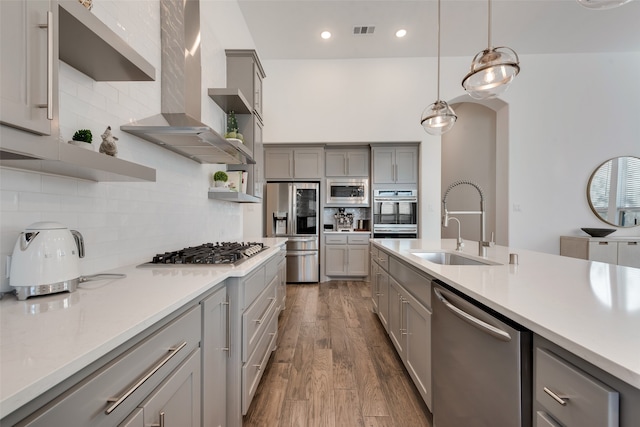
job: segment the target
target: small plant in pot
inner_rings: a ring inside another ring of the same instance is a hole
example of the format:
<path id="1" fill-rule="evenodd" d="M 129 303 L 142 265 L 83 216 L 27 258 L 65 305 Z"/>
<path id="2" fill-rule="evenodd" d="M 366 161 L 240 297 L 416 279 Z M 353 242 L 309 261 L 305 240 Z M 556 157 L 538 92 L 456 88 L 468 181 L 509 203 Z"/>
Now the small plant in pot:
<path id="1" fill-rule="evenodd" d="M 213 178 L 215 186 L 216 187 L 224 187 L 228 179 L 228 176 L 226 172 L 222 171 L 218 171 L 213 174 Z"/>
<path id="2" fill-rule="evenodd" d="M 227 131 L 224 136 L 225 138 L 230 139 L 236 139 L 243 143 L 243 135 L 239 131 L 237 120 L 234 111 L 230 111 L 227 117 Z"/>
<path id="3" fill-rule="evenodd" d="M 93 149 L 92 142 L 92 132 L 88 129 L 80 129 L 74 133 L 71 143 L 78 146 L 89 149 Z"/>

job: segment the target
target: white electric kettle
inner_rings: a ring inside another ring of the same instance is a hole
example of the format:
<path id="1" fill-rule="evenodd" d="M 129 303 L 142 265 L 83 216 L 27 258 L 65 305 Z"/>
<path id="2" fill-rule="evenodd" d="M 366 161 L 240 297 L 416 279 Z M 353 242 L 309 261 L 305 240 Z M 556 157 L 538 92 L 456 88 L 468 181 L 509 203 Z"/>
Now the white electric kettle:
<path id="1" fill-rule="evenodd" d="M 66 291 L 71 292 L 75 291 L 80 281 L 79 264 L 79 258 L 84 257 L 84 241 L 82 236 L 78 231 L 70 230 L 63 225 L 55 222 L 37 222 L 29 226 L 17 239 L 13 252 L 10 271 L 10 286 L 14 287 L 18 300 L 24 300 L 31 296 L 42 295 Z"/>

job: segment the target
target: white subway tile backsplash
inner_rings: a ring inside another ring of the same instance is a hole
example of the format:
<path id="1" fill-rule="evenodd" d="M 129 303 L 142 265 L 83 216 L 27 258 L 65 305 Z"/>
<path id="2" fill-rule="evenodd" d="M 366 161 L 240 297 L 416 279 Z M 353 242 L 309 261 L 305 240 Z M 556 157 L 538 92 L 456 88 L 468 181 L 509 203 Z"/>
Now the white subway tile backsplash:
<path id="1" fill-rule="evenodd" d="M 156 82 L 97 82 L 60 61 L 59 78 L 60 129 L 64 140 L 70 140 L 76 129 L 87 128 L 92 131 L 96 151 L 101 141 L 100 136 L 109 124 L 118 139 L 119 158 L 156 168 L 157 182 L 92 182 L 4 168 L 0 168 L 0 261 L 10 254 L 20 232 L 31 223 L 46 220 L 59 222 L 82 233 L 85 239 L 86 257 L 81 260 L 81 275 L 94 274 L 123 265 L 146 262 L 157 253 L 210 241 L 237 240 L 242 238 L 242 205 L 207 199 L 208 176 L 213 170 L 225 169 L 224 165 L 202 165 L 119 130 L 120 126 L 134 119 L 141 119 L 160 113 L 160 72 L 161 68 L 159 0 L 124 1 L 120 0 L 102 0 L 94 3 L 93 13 L 124 39 L 156 68 Z M 210 73 L 224 77 L 224 62 L 216 63 L 216 70 L 203 61 L 203 79 L 210 79 Z M 205 119 L 223 125 L 223 114 L 215 109 L 204 108 Z M 218 49 L 212 54 L 205 53 L 202 58 L 219 57 L 219 42 L 214 41 L 202 47 Z M 0 276 L 0 291 L 8 291 L 8 279 Z M 4 266 L 0 266 L 0 274 L 4 272 Z M 212 32 L 205 37 L 216 37 Z M 203 99 L 205 106 L 210 101 Z"/>

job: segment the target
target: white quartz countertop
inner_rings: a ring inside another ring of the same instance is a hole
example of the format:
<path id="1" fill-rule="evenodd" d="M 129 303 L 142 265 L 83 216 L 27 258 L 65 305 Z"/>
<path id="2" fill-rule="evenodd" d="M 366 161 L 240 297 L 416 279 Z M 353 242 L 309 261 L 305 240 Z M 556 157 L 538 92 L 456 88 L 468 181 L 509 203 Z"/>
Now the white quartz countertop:
<path id="1" fill-rule="evenodd" d="M 0 301 L 0 419 L 84 368 L 189 302 L 218 285 L 227 278 L 244 276 L 279 251 L 288 239 L 282 238 L 266 238 L 260 240 L 270 248 L 234 267 L 220 266 L 196 266 L 175 268 L 166 266 L 137 268 L 133 265 L 104 272 L 126 274 L 126 278 L 90 281 L 81 284 L 76 292 L 36 297 L 19 302 L 12 294 Z"/>
<path id="2" fill-rule="evenodd" d="M 411 252 L 455 251 L 455 240 L 387 239 L 371 239 L 374 244 L 399 257 L 421 270 L 508 317 L 616 377 L 640 390 L 640 269 L 498 246 L 487 248 L 487 259 L 503 265 L 471 266 L 439 265 L 415 256 Z M 467 242 L 463 254 L 478 258 L 477 242 Z M 518 253 L 519 265 L 509 265 L 509 253 Z"/>

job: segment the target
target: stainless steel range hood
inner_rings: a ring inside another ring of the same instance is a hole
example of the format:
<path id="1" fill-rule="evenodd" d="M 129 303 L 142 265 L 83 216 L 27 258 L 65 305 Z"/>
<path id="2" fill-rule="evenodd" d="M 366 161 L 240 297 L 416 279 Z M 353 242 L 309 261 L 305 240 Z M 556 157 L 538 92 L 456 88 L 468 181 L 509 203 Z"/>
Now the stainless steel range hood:
<path id="1" fill-rule="evenodd" d="M 201 90 L 200 21 L 199 0 L 161 0 L 161 49 L 162 53 L 161 76 L 161 114 L 122 125 L 120 129 L 201 163 L 254 164 L 251 151 L 243 144 L 225 139 L 209 126 L 201 122 Z"/>

